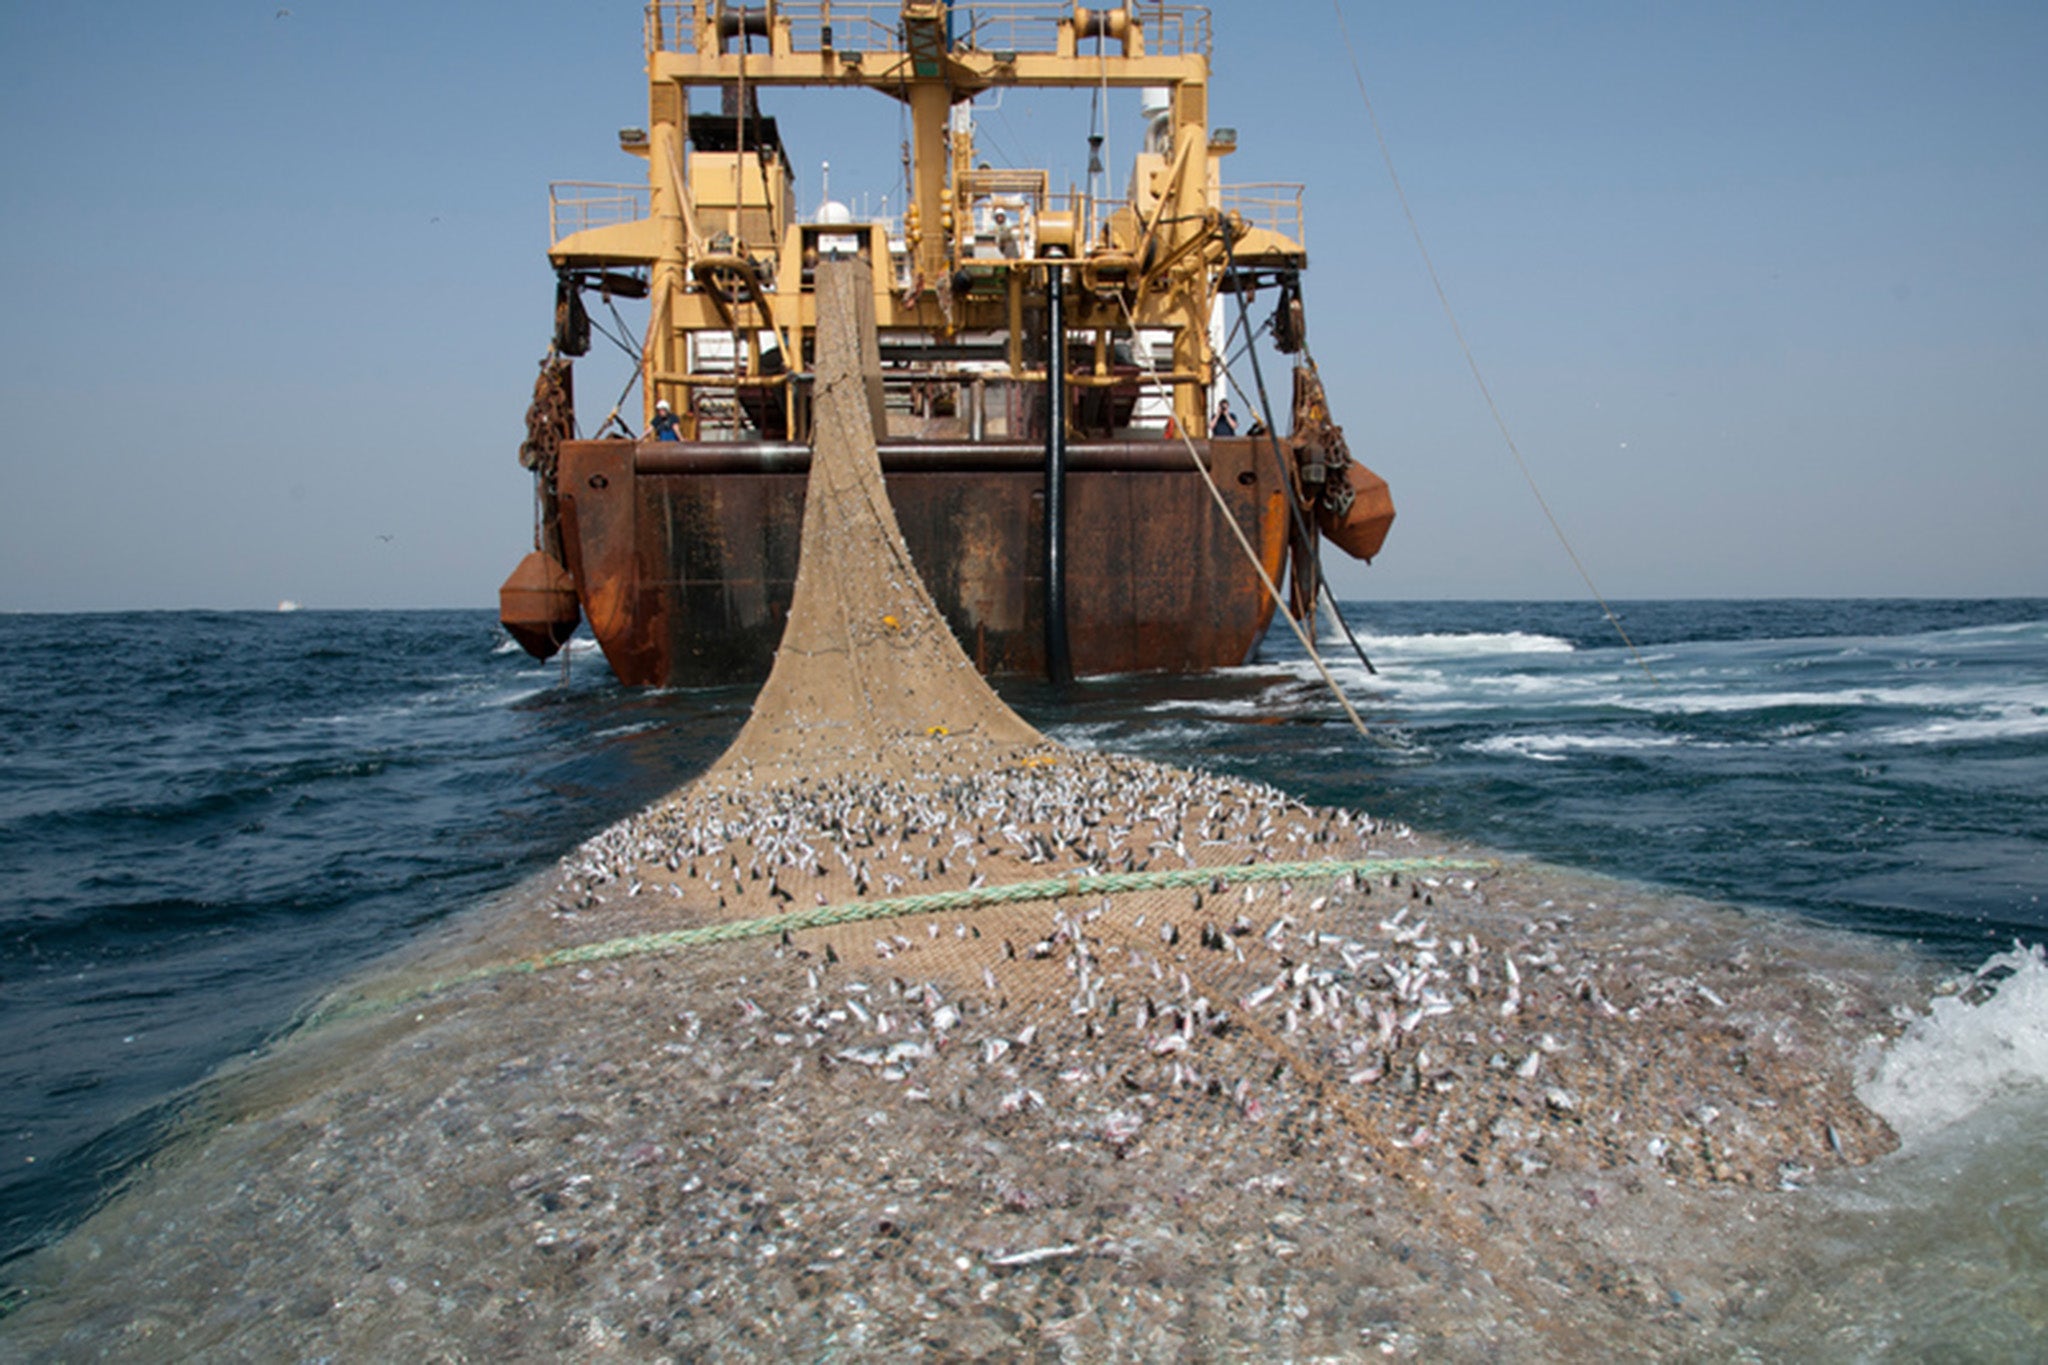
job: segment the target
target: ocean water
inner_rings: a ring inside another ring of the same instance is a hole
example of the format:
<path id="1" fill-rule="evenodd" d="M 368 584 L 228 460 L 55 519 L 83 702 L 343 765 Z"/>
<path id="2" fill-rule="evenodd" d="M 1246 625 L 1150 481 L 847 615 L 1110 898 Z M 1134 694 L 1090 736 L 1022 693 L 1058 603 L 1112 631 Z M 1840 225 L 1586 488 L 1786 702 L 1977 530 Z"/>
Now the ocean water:
<path id="1" fill-rule="evenodd" d="M 1962 964 L 2048 928 L 2048 600 L 1642 602 L 1616 607 L 1633 652 L 1595 605 L 1579 603 L 1355 603 L 1345 611 L 1378 675 L 1369 674 L 1336 631 L 1324 629 L 1323 656 L 1380 741 L 1361 745 L 1291 634 L 1270 633 L 1260 664 L 1206 678 L 1104 686 L 1055 711 L 1060 737 L 1258 776 L 1315 800 L 1355 805 L 1427 828 L 1564 863 L 1814 917 L 1839 926 L 1918 939 Z"/>
<path id="2" fill-rule="evenodd" d="M 1516 852 L 1916 943 L 1962 972 L 2004 953 L 1982 990 L 1915 1029 L 1913 1064 L 1874 1062 L 1869 1083 L 1899 1125 L 1981 1111 L 1983 1125 L 1915 1150 L 1877 1210 L 1843 1205 L 1827 1254 L 1884 1259 L 1939 1226 L 1974 1230 L 1943 1252 L 2048 1285 L 2048 1172 L 2036 1120 L 2048 1115 L 2048 970 L 2014 945 L 2048 938 L 2048 600 L 1635 602 L 1617 608 L 1634 653 L 1594 606 L 1565 603 L 1354 603 L 1346 609 L 1377 675 L 1327 631 L 1327 656 L 1374 732 L 1353 733 L 1292 637 L 1277 633 L 1255 664 L 1202 678 L 1090 680 L 1063 694 L 1029 684 L 1005 688 L 1014 703 L 1058 740 L 1241 773 L 1293 791 Z M 182 1096 L 223 1060 L 263 1044 L 309 999 L 347 972 L 544 866 L 582 837 L 690 778 L 722 750 L 746 716 L 747 690 L 634 692 L 619 688 L 587 641 L 547 666 L 525 658 L 483 611 L 16 616 L 0 684 L 0 1260 L 17 1256 L 72 1224 L 155 1144 Z M 1942 1279 L 1914 1322 L 1941 1322 Z M 1930 1096 L 1907 1077 L 1948 1076 L 1952 1089 Z M 1959 1182 L 1982 1196 L 1958 1215 Z"/>

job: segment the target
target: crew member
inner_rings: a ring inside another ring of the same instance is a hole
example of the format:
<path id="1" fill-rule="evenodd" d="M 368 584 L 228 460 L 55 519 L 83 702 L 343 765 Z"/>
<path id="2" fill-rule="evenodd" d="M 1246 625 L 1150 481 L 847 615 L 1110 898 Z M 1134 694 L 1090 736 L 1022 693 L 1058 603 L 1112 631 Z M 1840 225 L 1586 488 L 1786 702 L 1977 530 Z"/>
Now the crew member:
<path id="1" fill-rule="evenodd" d="M 678 442 L 682 439 L 679 422 L 666 398 L 656 402 L 652 430 L 657 441 Z"/>
<path id="2" fill-rule="evenodd" d="M 1227 437 L 1236 435 L 1236 423 L 1231 411 L 1227 398 L 1219 400 L 1211 426 L 1211 436 L 1216 437 Z"/>

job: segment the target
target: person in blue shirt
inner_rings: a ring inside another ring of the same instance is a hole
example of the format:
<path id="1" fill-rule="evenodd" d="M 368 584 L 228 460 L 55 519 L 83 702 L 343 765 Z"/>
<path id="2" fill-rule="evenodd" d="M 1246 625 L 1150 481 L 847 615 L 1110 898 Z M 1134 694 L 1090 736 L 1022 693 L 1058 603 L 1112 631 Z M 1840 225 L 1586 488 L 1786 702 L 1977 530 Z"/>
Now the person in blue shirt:
<path id="1" fill-rule="evenodd" d="M 1211 437 L 1228 437 L 1236 434 L 1236 424 L 1226 397 L 1218 402 L 1211 428 Z"/>
<path id="2" fill-rule="evenodd" d="M 656 402 L 652 428 L 655 439 L 660 441 L 679 442 L 681 438 L 679 420 L 674 414 L 668 401 L 664 399 Z"/>

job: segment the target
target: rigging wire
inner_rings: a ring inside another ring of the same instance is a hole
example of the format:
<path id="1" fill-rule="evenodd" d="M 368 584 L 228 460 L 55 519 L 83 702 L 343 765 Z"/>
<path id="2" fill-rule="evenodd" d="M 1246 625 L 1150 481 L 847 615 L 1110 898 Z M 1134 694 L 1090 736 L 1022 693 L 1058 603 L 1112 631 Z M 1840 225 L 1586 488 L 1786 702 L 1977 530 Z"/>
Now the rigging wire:
<path id="1" fill-rule="evenodd" d="M 1393 748 L 1395 743 L 1368 727 L 1316 648 L 1312 637 L 1286 608 L 1281 592 L 1259 557 L 1185 428 L 1178 435 L 1193 467 L 1200 474 L 1225 523 L 1235 537 L 1280 617 L 1286 621 L 1329 691 L 1334 696 L 1353 728 L 1369 741 Z M 1138 325 L 1127 298 L 1119 291 L 1116 297 L 1132 336 L 1137 336 Z M 1133 348 L 1141 357 L 1147 380 L 1157 385 L 1157 369 L 1147 348 Z"/>
<path id="2" fill-rule="evenodd" d="M 605 430 L 614 423 L 618 425 L 622 433 L 629 438 L 634 438 L 634 433 L 621 416 L 620 410 L 628 395 L 639 382 L 641 377 L 640 369 L 636 366 L 602 423 L 598 427 L 593 439 L 601 438 Z"/>
<path id="3" fill-rule="evenodd" d="M 1027 141 L 1008 117 L 1003 89 L 999 88 L 992 93 L 997 97 L 994 104 L 985 106 L 977 104 L 977 112 L 993 113 L 1011 139 L 1018 145 L 1029 145 Z M 1014 168 L 1025 164 L 1002 139 L 995 137 L 993 130 L 989 128 L 988 135 L 1006 167 Z M 979 139 L 985 126 L 977 119 L 976 130 Z M 1026 118 L 1032 116 L 1027 109 Z"/>
<path id="4" fill-rule="evenodd" d="M 1540 489 L 1486 381 L 1454 311 L 1393 162 L 1391 152 L 1367 89 L 1346 20 L 1342 0 L 1331 0 L 1357 88 L 1386 171 L 1443 312 L 1495 424 L 1546 520 L 1595 601 L 1642 671 L 1657 686 L 1662 684 L 1593 580 Z"/>
<path id="5" fill-rule="evenodd" d="M 623 339 L 629 329 L 617 310 L 616 304 L 607 293 L 604 300 L 619 330 L 616 334 L 592 318 L 591 323 L 593 330 L 616 346 L 626 355 L 638 363 L 642 357 L 642 352 Z"/>
<path id="6" fill-rule="evenodd" d="M 909 240 L 908 229 L 912 209 L 917 206 L 918 191 L 916 171 L 913 160 L 913 129 L 908 118 L 911 102 L 910 67 L 907 58 L 893 69 L 897 85 L 901 161 L 905 206 L 903 221 L 905 226 L 906 258 L 909 286 L 902 296 L 903 306 L 915 309 L 915 323 L 927 345 L 938 341 L 943 319 L 927 321 L 921 297 L 926 283 L 917 263 L 919 251 Z M 920 220 L 917 225 L 919 233 L 939 231 L 939 224 L 925 224 Z M 891 290 L 897 290 L 897 282 L 892 279 Z"/>
<path id="7" fill-rule="evenodd" d="M 637 350 L 593 320 L 593 329 L 620 347 L 620 349 L 635 362 L 626 383 L 593 434 L 592 439 L 601 439 L 605 431 L 616 423 L 622 433 L 629 438 L 634 438 L 634 430 L 621 418 L 620 411 L 627 397 L 642 378 L 646 355 L 645 344 Z M 617 307 L 616 301 L 608 293 L 602 296 L 621 334 L 629 330 Z"/>
<path id="8" fill-rule="evenodd" d="M 976 151 L 980 151 L 984 143 L 993 148 L 997 158 L 1007 169 L 1019 165 L 1019 160 L 1002 140 L 996 136 L 994 130 L 977 121 L 976 126 Z M 1000 117 L 1000 107 L 996 111 Z"/>
<path id="9" fill-rule="evenodd" d="M 1091 171 L 1103 177 L 1105 195 L 1110 189 L 1106 167 L 1113 161 L 1110 146 L 1110 115 L 1106 41 L 1106 32 L 1098 30 L 1096 38 L 1098 73 L 1097 106 L 1100 112 L 1100 129 L 1090 131 L 1099 135 L 1091 138 Z"/>
<path id="10" fill-rule="evenodd" d="M 618 329 L 621 336 L 628 334 L 630 329 L 618 309 L 616 298 L 608 291 L 601 294 L 605 304 Z M 643 351 L 621 342 L 623 350 L 637 362 L 643 358 Z"/>
<path id="11" fill-rule="evenodd" d="M 1238 318 L 1232 325 L 1222 348 L 1226 355 L 1225 365 L 1226 375 L 1230 366 L 1249 347 L 1255 343 L 1258 336 L 1269 329 L 1271 320 L 1246 330 L 1249 319 L 1247 313 L 1241 309 Z"/>
<path id="12" fill-rule="evenodd" d="M 1282 478 L 1290 493 L 1287 500 L 1296 534 L 1302 541 L 1308 541 L 1308 531 L 1303 511 L 1293 493 L 1294 485 L 1279 447 L 1275 418 L 1264 382 L 1254 332 L 1247 348 L 1251 362 L 1261 418 L 1266 428 L 1267 442 Z M 1315 565 L 1317 595 L 1324 600 L 1357 657 L 1369 674 L 1377 676 L 1377 670 L 1365 653 L 1346 620 L 1322 569 L 1318 554 Z M 1226 274 L 1234 278 L 1236 274 L 1232 241 L 1226 231 L 1224 239 Z M 1239 288 L 1234 291 L 1238 300 L 1241 322 L 1249 328 L 1249 304 L 1245 289 Z M 1313 612 L 1314 597 L 1310 598 L 1310 608 Z"/>

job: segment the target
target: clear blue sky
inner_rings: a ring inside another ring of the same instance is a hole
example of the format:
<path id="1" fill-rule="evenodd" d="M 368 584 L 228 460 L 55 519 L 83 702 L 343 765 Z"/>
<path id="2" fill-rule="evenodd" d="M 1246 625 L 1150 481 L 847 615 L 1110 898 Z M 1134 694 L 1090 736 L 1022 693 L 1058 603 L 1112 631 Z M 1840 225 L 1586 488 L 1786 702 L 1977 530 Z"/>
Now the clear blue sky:
<path id="1" fill-rule="evenodd" d="M 1348 27 L 1427 243 L 1504 415 L 1582 557 L 1609 596 L 2048 594 L 2048 23 L 2048 6 L 2029 4 L 1347 3 Z M 489 605 L 529 540 L 530 483 L 513 458 L 550 311 L 544 192 L 549 179 L 633 179 L 614 131 L 644 122 L 637 3 L 196 2 L 177 5 L 25 5 L 0 9 L 8 293 L 0 373 L 0 609 Z M 1379 159 L 1329 3 L 1218 5 L 1214 120 L 1241 130 L 1225 179 L 1308 181 L 1311 339 L 1355 448 L 1392 481 L 1401 516 L 1379 564 L 1339 575 L 1350 596 L 1570 597 L 1584 592 L 1494 428 L 1436 300 Z M 818 161 L 832 159 L 835 196 L 888 193 L 895 179 L 894 109 L 878 96 L 860 120 L 787 101 L 783 129 L 814 196 Z M 1017 103 L 984 116 L 985 146 L 1071 168 L 1085 152 L 1086 99 L 1060 110 Z M 580 383 L 586 411 L 609 403 L 613 381 Z"/>

